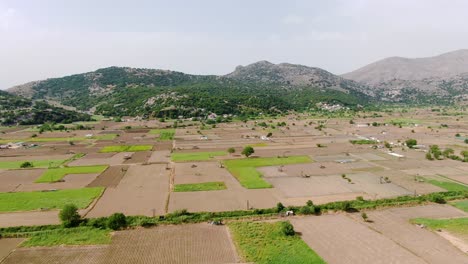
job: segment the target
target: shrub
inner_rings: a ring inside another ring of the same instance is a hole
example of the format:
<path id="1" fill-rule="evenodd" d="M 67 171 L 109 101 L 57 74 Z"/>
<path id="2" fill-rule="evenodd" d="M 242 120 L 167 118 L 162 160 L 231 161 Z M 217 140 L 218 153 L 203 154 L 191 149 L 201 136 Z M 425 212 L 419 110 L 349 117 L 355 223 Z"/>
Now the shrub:
<path id="1" fill-rule="evenodd" d="M 293 225 L 289 222 L 281 222 L 281 230 L 284 235 L 289 236 L 293 236 L 295 235 L 295 231 Z"/>
<path id="2" fill-rule="evenodd" d="M 119 230 L 126 227 L 127 225 L 126 217 L 124 214 L 120 213 L 115 213 L 109 217 L 107 221 L 107 227 L 114 230 Z"/>
<path id="3" fill-rule="evenodd" d="M 433 194 L 429 197 L 430 201 L 441 204 L 445 204 L 446 202 L 446 201 L 442 195 L 438 193 L 434 193 L 436 194 Z"/>
<path id="4" fill-rule="evenodd" d="M 231 147 L 230 148 L 229 147 L 227 151 L 230 155 L 231 154 L 235 153 L 235 148 Z"/>
<path id="5" fill-rule="evenodd" d="M 279 212 L 280 212 L 284 210 L 285 209 L 284 205 L 280 202 L 278 204 L 277 202 L 276 211 Z"/>
<path id="6" fill-rule="evenodd" d="M 304 215 L 308 215 L 313 214 L 315 213 L 315 209 L 314 206 L 303 206 L 299 209 L 299 213 Z"/>
<path id="7" fill-rule="evenodd" d="M 20 168 L 30 168 L 34 167 L 32 163 L 28 161 L 23 162 L 20 166 Z"/>
<path id="8" fill-rule="evenodd" d="M 368 221 L 368 217 L 366 213 L 364 212 L 362 212 L 361 215 L 362 219 L 366 222 Z"/>
<path id="9" fill-rule="evenodd" d="M 78 207 L 73 204 L 69 204 L 64 206 L 64 208 L 60 211 L 59 216 L 63 226 L 67 228 L 74 227 L 78 226 L 79 225 L 81 221 L 81 217 L 78 212 Z"/>
<path id="10" fill-rule="evenodd" d="M 413 139 L 409 139 L 405 141 L 406 145 L 410 148 L 413 148 L 416 144 L 417 146 L 417 140 Z"/>
<path id="11" fill-rule="evenodd" d="M 314 205 L 312 201 L 310 200 L 309 199 L 306 203 L 307 206 L 313 206 Z"/>

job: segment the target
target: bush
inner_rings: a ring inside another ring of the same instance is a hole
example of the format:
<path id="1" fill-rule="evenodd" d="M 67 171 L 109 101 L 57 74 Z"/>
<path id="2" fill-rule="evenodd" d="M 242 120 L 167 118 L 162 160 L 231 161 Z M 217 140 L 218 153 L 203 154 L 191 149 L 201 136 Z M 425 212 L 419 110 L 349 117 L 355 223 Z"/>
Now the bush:
<path id="1" fill-rule="evenodd" d="M 284 210 L 285 208 L 283 204 L 279 202 L 278 204 L 277 202 L 276 211 L 279 212 L 280 212 Z"/>
<path id="2" fill-rule="evenodd" d="M 281 230 L 284 235 L 289 236 L 293 236 L 295 235 L 295 231 L 294 228 L 290 222 L 281 222 Z"/>
<path id="3" fill-rule="evenodd" d="M 254 151 L 253 147 L 249 146 L 246 146 L 243 150 L 241 154 L 245 155 L 247 157 L 251 156 L 255 151 Z"/>
<path id="4" fill-rule="evenodd" d="M 78 226 L 79 225 L 81 221 L 81 217 L 78 212 L 78 207 L 73 204 L 69 204 L 64 206 L 64 208 L 60 211 L 59 216 L 63 226 L 67 228 L 74 227 Z"/>
<path id="5" fill-rule="evenodd" d="M 309 199 L 306 203 L 307 206 L 313 206 L 314 205 L 312 201 L 310 200 Z"/>
<path id="6" fill-rule="evenodd" d="M 407 141 L 405 142 L 408 147 L 411 148 L 413 148 L 416 144 L 417 146 L 417 140 L 413 139 L 407 139 L 409 140 L 405 140 Z"/>
<path id="7" fill-rule="evenodd" d="M 430 201 L 441 204 L 445 204 L 446 202 L 446 201 L 442 195 L 438 193 L 434 193 L 436 194 L 431 195 L 429 198 Z"/>
<path id="8" fill-rule="evenodd" d="M 124 214 L 120 213 L 115 213 L 109 217 L 107 221 L 107 227 L 114 230 L 119 230 L 126 227 L 127 225 L 126 217 Z"/>
<path id="9" fill-rule="evenodd" d="M 299 213 L 304 215 L 308 215 L 316 213 L 315 212 L 315 207 L 313 206 L 303 206 L 299 209 Z"/>
<path id="10" fill-rule="evenodd" d="M 34 167 L 32 163 L 28 161 L 23 162 L 20 166 L 20 168 L 30 168 Z"/>

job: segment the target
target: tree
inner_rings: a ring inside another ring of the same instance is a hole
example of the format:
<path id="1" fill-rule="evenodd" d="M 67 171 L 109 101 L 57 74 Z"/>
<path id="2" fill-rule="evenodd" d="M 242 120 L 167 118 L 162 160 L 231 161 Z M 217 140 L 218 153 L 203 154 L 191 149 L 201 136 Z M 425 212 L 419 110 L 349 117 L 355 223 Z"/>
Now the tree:
<path id="1" fill-rule="evenodd" d="M 32 162 L 27 161 L 23 162 L 20 166 L 20 168 L 31 168 L 35 166 L 31 163 Z"/>
<path id="2" fill-rule="evenodd" d="M 312 201 L 310 200 L 309 199 L 306 203 L 307 206 L 313 206 L 314 205 Z"/>
<path id="3" fill-rule="evenodd" d="M 283 211 L 285 207 L 284 206 L 281 202 L 277 203 L 276 209 L 278 213 L 279 212 Z"/>
<path id="4" fill-rule="evenodd" d="M 295 231 L 293 225 L 289 222 L 281 222 L 281 230 L 284 235 L 289 236 L 293 236 L 295 235 Z"/>
<path id="5" fill-rule="evenodd" d="M 230 148 L 229 147 L 227 151 L 230 155 L 231 154 L 235 153 L 235 148 L 231 147 Z"/>
<path id="6" fill-rule="evenodd" d="M 107 226 L 112 229 L 114 230 L 118 230 L 123 228 L 127 226 L 126 216 L 124 214 L 120 213 L 115 213 L 108 218 Z"/>
<path id="7" fill-rule="evenodd" d="M 443 156 L 447 158 L 451 155 L 454 154 L 454 150 L 450 148 L 445 149 L 443 152 L 442 151 Z"/>
<path id="8" fill-rule="evenodd" d="M 407 141 L 405 142 L 408 147 L 411 148 L 412 148 L 417 145 L 417 140 L 413 139 L 407 139 L 409 140 L 405 140 Z"/>
<path id="9" fill-rule="evenodd" d="M 255 151 L 254 151 L 253 147 L 249 146 L 246 146 L 243 150 L 241 154 L 245 155 L 247 157 L 251 156 Z"/>
<path id="10" fill-rule="evenodd" d="M 271 134 L 273 133 L 269 132 L 266 137 L 269 138 L 273 135 Z"/>
<path id="11" fill-rule="evenodd" d="M 427 151 L 426 155 L 426 159 L 430 160 L 434 160 L 434 159 L 429 151 L 428 153 Z"/>
<path id="12" fill-rule="evenodd" d="M 61 221 L 63 226 L 67 228 L 74 227 L 78 226 L 81 221 L 81 217 L 78 212 L 78 208 L 73 204 L 68 204 L 63 207 L 59 214 L 59 217 Z"/>

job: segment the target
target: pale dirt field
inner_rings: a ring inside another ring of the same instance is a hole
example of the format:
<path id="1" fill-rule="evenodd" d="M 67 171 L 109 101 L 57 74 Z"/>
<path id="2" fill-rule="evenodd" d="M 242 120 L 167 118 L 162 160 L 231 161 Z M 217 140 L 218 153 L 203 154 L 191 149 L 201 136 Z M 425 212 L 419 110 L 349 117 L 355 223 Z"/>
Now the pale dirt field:
<path id="1" fill-rule="evenodd" d="M 398 208 L 394 208 L 383 210 L 367 212 L 369 219 L 374 222 L 365 224 L 370 228 L 394 241 L 412 252 L 428 263 L 438 263 L 445 264 L 449 260 L 450 264 L 463 263 L 468 263 L 468 256 L 462 252 L 448 241 L 436 234 L 426 229 L 423 229 L 409 223 L 409 220 L 415 218 L 444 218 L 468 216 L 468 214 L 449 205 L 427 205 L 425 206 Z M 359 221 L 360 215 L 354 214 L 355 221 Z"/>
<path id="2" fill-rule="evenodd" d="M 58 215 L 59 211 L 53 210 L 55 211 L 42 211 L 18 212 L 4 213 L 0 213 L 0 227 L 26 226 L 41 225 L 45 225 L 58 224 L 60 223 Z"/>
<path id="3" fill-rule="evenodd" d="M 84 247 L 54 247 L 46 248 L 42 247 L 30 248 L 21 248 L 17 249 L 6 259 L 1 264 L 15 264 L 19 263 L 38 264 L 89 264 L 101 263 L 108 246 L 86 246 Z"/>
<path id="4" fill-rule="evenodd" d="M 74 155 L 69 155 L 48 155 L 46 156 L 42 155 L 36 156 L 30 155 L 10 156 L 2 156 L 0 157 L 0 161 L 24 161 L 43 160 L 65 160 L 70 158 Z"/>
<path id="5" fill-rule="evenodd" d="M 5 171 L 0 173 L 0 192 L 10 192 L 14 191 L 22 185 L 28 185 L 33 184 L 34 181 L 43 174 L 46 169 L 22 169 L 20 170 L 11 170 Z"/>
<path id="6" fill-rule="evenodd" d="M 175 171 L 176 175 L 174 180 L 175 184 L 194 183 L 210 182 L 215 181 L 220 181 L 226 183 L 227 190 L 191 192 L 172 192 L 169 202 L 169 211 L 171 212 L 180 209 L 187 209 L 192 212 L 205 211 L 218 211 L 241 210 L 247 209 L 247 200 L 250 208 L 267 208 L 275 206 L 279 201 L 277 193 L 275 189 L 245 189 L 239 183 L 225 168 L 220 168 L 218 162 L 190 162 L 186 163 L 176 163 Z M 191 169 L 192 164 L 197 166 Z"/>
<path id="7" fill-rule="evenodd" d="M 25 239 L 22 238 L 0 238 L 0 263 L 2 263 L 2 260 L 6 258 L 10 253 L 13 250 Z"/>
<path id="8" fill-rule="evenodd" d="M 329 264 L 346 264 L 350 263 L 373 264 L 404 263 L 421 264 L 425 264 L 426 262 L 405 248 L 400 246 L 390 239 L 372 230 L 358 222 L 343 214 L 331 215 L 304 217 L 291 220 L 296 232 L 300 232 L 304 241 L 319 255 Z"/>
<path id="9" fill-rule="evenodd" d="M 170 154 L 171 156 L 170 150 L 155 150 L 157 151 L 153 151 L 149 159 L 148 160 L 149 163 L 169 163 L 170 161 Z"/>
<path id="10" fill-rule="evenodd" d="M 152 228 L 116 232 L 113 236 L 111 244 L 102 246 L 82 246 L 22 248 L 16 249 L 3 263 L 9 264 L 18 263 L 45 264 L 53 263 L 68 264 L 104 264 L 133 263 L 137 264 L 170 263 L 218 264 L 225 263 L 238 263 L 238 258 L 225 226 L 214 226 L 206 224 L 202 224 L 171 226 L 163 226 Z"/>
<path id="11" fill-rule="evenodd" d="M 152 165 L 134 165 L 130 166 L 127 172 L 118 185 L 114 188 L 107 188 L 104 193 L 95 206 L 86 217 L 95 217 L 108 216 L 117 212 L 121 212 L 127 215 L 143 215 L 152 216 L 154 211 L 157 216 L 165 213 L 165 205 L 169 189 L 169 174 L 164 164 L 156 164 Z"/>
<path id="12" fill-rule="evenodd" d="M 130 152 L 122 152 L 120 153 L 96 153 L 91 155 L 87 155 L 82 158 L 69 163 L 69 166 L 77 166 L 98 165 L 119 165 L 123 164 L 125 160 L 124 157 L 127 155 L 131 155 L 134 153 Z"/>
<path id="13" fill-rule="evenodd" d="M 63 178 L 64 182 L 44 183 L 35 183 L 33 182 L 21 184 L 16 190 L 16 191 L 20 192 L 49 190 L 58 189 L 56 190 L 65 189 L 76 189 L 85 187 L 93 181 L 94 181 L 99 174 L 68 174 Z"/>

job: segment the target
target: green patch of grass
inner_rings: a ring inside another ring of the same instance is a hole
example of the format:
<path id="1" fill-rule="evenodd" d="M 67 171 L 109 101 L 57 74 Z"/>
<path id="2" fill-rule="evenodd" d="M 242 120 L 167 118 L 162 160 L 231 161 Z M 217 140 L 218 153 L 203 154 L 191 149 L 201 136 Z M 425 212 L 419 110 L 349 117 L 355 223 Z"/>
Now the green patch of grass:
<path id="1" fill-rule="evenodd" d="M 466 212 L 468 212 L 468 200 L 463 200 L 461 201 L 457 201 L 450 203 L 452 205 Z"/>
<path id="2" fill-rule="evenodd" d="M 154 147 L 151 145 L 136 145 L 128 146 L 124 145 L 121 145 L 117 146 L 107 146 L 103 147 L 100 151 L 101 153 L 118 152 L 129 152 L 148 151 L 150 150 Z"/>
<path id="3" fill-rule="evenodd" d="M 78 228 L 63 229 L 51 230 L 35 232 L 31 234 L 30 238 L 24 241 L 21 245 L 23 247 L 33 247 L 42 246 L 46 247 L 64 245 L 90 245 L 109 244 L 111 240 L 110 230 L 106 229 L 101 229 L 89 227 L 76 227 Z"/>
<path id="4" fill-rule="evenodd" d="M 149 131 L 150 134 L 158 134 L 159 136 L 159 140 L 163 141 L 172 140 L 174 139 L 175 131 L 175 129 L 154 129 Z"/>
<path id="5" fill-rule="evenodd" d="M 105 140 L 112 140 L 116 138 L 117 136 L 117 134 L 103 134 L 95 136 L 94 136 L 89 139 Z"/>
<path id="6" fill-rule="evenodd" d="M 440 181 L 429 179 L 426 180 L 426 181 L 434 185 L 444 189 L 448 191 L 468 191 L 468 186 L 463 185 L 458 183 L 445 181 Z"/>
<path id="7" fill-rule="evenodd" d="M 395 125 L 399 125 L 406 126 L 416 124 L 421 124 L 421 121 L 416 119 L 404 118 L 395 118 L 397 119 L 392 119 L 385 121 L 388 123 Z"/>
<path id="8" fill-rule="evenodd" d="M 235 243 L 246 262 L 254 262 L 258 264 L 268 263 L 269 264 L 287 264 L 291 263 L 312 264 L 319 264 L 326 263 L 298 236 L 287 236 L 282 233 L 281 226 L 281 222 L 272 223 L 256 222 L 233 222 L 228 225 L 232 232 Z"/>
<path id="9" fill-rule="evenodd" d="M 46 171 L 35 181 L 36 183 L 55 182 L 60 180 L 64 177 L 69 174 L 83 174 L 100 173 L 104 171 L 109 166 L 105 165 L 96 165 L 94 166 L 77 166 L 71 167 L 55 168 L 51 168 Z"/>
<path id="10" fill-rule="evenodd" d="M 227 188 L 224 182 L 205 182 L 205 183 L 185 184 L 179 184 L 175 185 L 174 190 L 176 192 L 186 192 L 205 191 L 222 190 L 227 189 Z"/>
<path id="11" fill-rule="evenodd" d="M 227 154 L 227 152 L 225 151 L 217 151 L 213 152 L 200 152 L 180 153 L 173 153 L 170 158 L 174 161 L 201 161 L 210 160 L 214 158 L 216 156 L 223 156 Z"/>
<path id="12" fill-rule="evenodd" d="M 59 166 L 65 162 L 65 160 L 30 160 L 29 162 L 33 163 L 33 168 L 45 168 Z M 0 161 L 0 169 L 20 169 L 21 164 L 27 161 L 28 160 L 23 160 L 25 161 Z"/>
<path id="13" fill-rule="evenodd" d="M 256 170 L 256 167 L 273 166 L 278 165 L 282 165 L 302 163 L 308 163 L 313 162 L 309 156 L 290 156 L 288 157 L 280 158 L 276 157 L 260 158 L 250 158 L 230 160 L 225 161 L 226 168 L 230 171 L 230 173 L 236 177 L 243 187 L 250 189 L 269 188 L 273 187 L 263 179 L 261 174 Z"/>
<path id="14" fill-rule="evenodd" d="M 28 211 L 42 209 L 40 208 L 59 209 L 65 205 L 70 203 L 74 204 L 79 208 L 85 208 L 97 197 L 101 194 L 104 188 L 98 187 L 96 188 L 90 188 L 72 189 L 52 191 L 17 192 L 9 193 L 0 193 L 0 212 Z"/>
<path id="15" fill-rule="evenodd" d="M 463 236 L 467 236 L 468 234 L 468 218 L 463 218 L 440 219 L 434 219 L 420 218 L 412 219 L 411 222 L 415 224 L 423 224 L 429 228 L 429 229 L 434 230 L 442 229 L 454 234 L 458 234 Z"/>
<path id="16" fill-rule="evenodd" d="M 371 140 L 361 139 L 359 140 L 350 140 L 350 143 L 359 145 L 370 144 L 377 144 L 378 142 L 374 140 Z"/>

